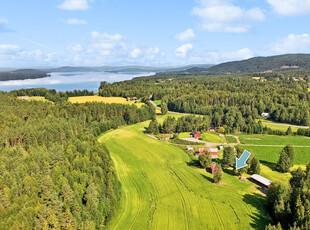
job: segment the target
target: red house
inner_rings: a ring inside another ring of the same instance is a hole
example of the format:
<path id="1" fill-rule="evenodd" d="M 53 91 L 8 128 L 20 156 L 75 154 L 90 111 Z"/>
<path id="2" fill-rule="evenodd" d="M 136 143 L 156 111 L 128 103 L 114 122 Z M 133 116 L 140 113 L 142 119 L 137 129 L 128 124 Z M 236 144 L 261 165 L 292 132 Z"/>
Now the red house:
<path id="1" fill-rule="evenodd" d="M 199 132 L 195 131 L 194 130 L 191 134 L 192 137 L 197 138 L 201 138 L 201 134 Z"/>
<path id="2" fill-rule="evenodd" d="M 218 149 L 216 148 L 209 148 L 208 150 L 210 154 L 212 159 L 218 158 Z"/>
<path id="3" fill-rule="evenodd" d="M 214 162 L 212 162 L 210 166 L 211 171 L 212 175 L 216 166 L 216 163 Z"/>
<path id="4" fill-rule="evenodd" d="M 210 153 L 212 159 L 214 159 L 218 158 L 218 149 L 216 148 L 199 148 L 199 151 L 198 156 L 203 155 L 207 152 L 206 151 Z"/>

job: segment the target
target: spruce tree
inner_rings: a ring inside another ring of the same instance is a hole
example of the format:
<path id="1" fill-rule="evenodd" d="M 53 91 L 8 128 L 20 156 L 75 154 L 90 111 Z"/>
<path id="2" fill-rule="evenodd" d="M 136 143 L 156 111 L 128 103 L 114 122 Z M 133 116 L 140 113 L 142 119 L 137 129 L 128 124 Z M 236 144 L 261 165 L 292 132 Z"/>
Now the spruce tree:
<path id="1" fill-rule="evenodd" d="M 223 158 L 223 167 L 225 168 L 229 168 L 227 167 L 231 166 L 233 167 L 235 163 L 235 156 L 234 151 L 232 147 L 226 147 L 225 149 L 224 147 Z"/>
<path id="2" fill-rule="evenodd" d="M 211 157 L 210 153 L 206 152 L 206 154 L 200 155 L 199 158 L 200 165 L 205 169 L 210 166 L 210 165 L 212 161 L 211 162 Z"/>

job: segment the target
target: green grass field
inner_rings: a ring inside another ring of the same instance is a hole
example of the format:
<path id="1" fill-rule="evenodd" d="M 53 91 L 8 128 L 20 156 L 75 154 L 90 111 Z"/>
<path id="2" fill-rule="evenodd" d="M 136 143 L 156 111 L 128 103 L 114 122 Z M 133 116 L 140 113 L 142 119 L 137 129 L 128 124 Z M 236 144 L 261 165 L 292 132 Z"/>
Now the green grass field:
<path id="1" fill-rule="evenodd" d="M 277 163 L 277 162 L 279 158 L 279 154 L 283 147 L 276 147 L 256 146 L 242 146 L 260 159 L 259 160 L 266 164 L 271 163 Z M 310 163 L 310 147 L 294 147 L 295 154 L 294 163 L 294 164 L 301 165 L 306 165 L 309 161 Z"/>
<path id="2" fill-rule="evenodd" d="M 162 105 L 161 104 L 161 100 L 157 100 L 153 102 L 158 106 Z"/>
<path id="3" fill-rule="evenodd" d="M 225 137 L 221 136 L 217 135 L 219 134 L 207 133 L 203 133 L 202 136 L 202 140 L 209 142 L 216 143 L 224 143 L 226 142 Z"/>
<path id="4" fill-rule="evenodd" d="M 226 136 L 226 139 L 228 143 L 237 143 L 238 142 L 237 139 L 233 136 Z"/>
<path id="5" fill-rule="evenodd" d="M 310 146 L 310 139 L 309 137 L 299 136 L 285 136 L 267 135 L 240 135 L 239 138 L 241 143 L 243 144 L 247 144 L 266 145 L 285 145 L 290 144 L 294 146 Z"/>
<path id="6" fill-rule="evenodd" d="M 149 126 L 147 121 L 136 125 L 126 127 L 105 133 L 98 140 L 106 144 L 114 161 L 119 179 L 122 184 L 122 196 L 120 207 L 115 216 L 107 227 L 109 229 L 206 229 L 263 229 L 271 220 L 262 203 L 262 197 L 254 184 L 248 181 L 241 183 L 237 177 L 224 173 L 221 186 L 213 183 L 211 174 L 192 165 L 197 164 L 183 150 L 168 143 L 151 138 L 143 134 L 144 127 Z"/>
<path id="7" fill-rule="evenodd" d="M 268 127 L 269 128 L 273 129 L 274 130 L 279 130 L 285 132 L 286 132 L 289 126 L 282 124 L 283 125 L 269 124 L 263 124 L 263 125 Z M 299 127 L 295 127 L 291 126 L 293 132 L 297 132 L 298 128 Z"/>
<path id="8" fill-rule="evenodd" d="M 191 132 L 181 132 L 183 133 L 179 133 L 178 137 L 181 138 L 189 138 L 190 136 L 189 137 L 190 133 Z"/>
<path id="9" fill-rule="evenodd" d="M 92 96 L 87 96 L 73 97 L 69 97 L 68 100 L 69 101 L 72 103 L 78 103 L 95 102 L 110 103 L 124 104 L 128 104 L 132 105 L 133 104 L 137 106 L 139 108 L 143 105 L 145 104 L 143 103 L 136 103 L 133 101 L 128 101 L 124 98 L 120 97 L 103 97 L 96 95 Z"/>

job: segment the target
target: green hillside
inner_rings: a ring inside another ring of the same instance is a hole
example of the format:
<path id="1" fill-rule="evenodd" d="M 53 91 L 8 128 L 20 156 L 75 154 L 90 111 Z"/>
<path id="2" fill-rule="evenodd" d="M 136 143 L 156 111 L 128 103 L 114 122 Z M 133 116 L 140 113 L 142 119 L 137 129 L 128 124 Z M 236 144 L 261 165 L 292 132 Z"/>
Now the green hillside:
<path id="1" fill-rule="evenodd" d="M 172 145 L 149 137 L 142 132 L 149 122 L 139 124 L 119 129 L 103 134 L 98 140 L 106 144 L 115 163 L 118 175 L 122 185 L 122 197 L 120 207 L 114 218 L 108 227 L 110 229 L 263 229 L 271 220 L 261 201 L 261 195 L 253 194 L 255 185 L 248 181 L 243 183 L 239 182 L 238 178 L 225 173 L 221 185 L 213 184 L 212 175 L 204 170 L 190 165 L 192 160 L 184 151 Z"/>

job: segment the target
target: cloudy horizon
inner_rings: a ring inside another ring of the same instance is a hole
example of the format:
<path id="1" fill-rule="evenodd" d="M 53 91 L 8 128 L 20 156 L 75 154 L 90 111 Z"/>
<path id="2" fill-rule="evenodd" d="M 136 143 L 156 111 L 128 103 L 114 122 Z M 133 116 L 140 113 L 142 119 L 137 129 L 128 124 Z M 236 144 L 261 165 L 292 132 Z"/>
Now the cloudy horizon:
<path id="1" fill-rule="evenodd" d="M 256 56 L 266 56 L 290 53 L 310 53 L 310 32 L 305 23 L 310 15 L 310 0 L 249 0 L 245 1 L 229 0 L 191 0 L 181 3 L 175 0 L 167 2 L 162 0 L 151 2 L 140 1 L 92 0 L 50 0 L 38 2 L 32 0 L 25 2 L 14 0 L 1 3 L 0 14 L 0 67 L 57 66 L 79 66 L 132 65 L 165 66 L 195 64 L 215 64 L 228 61 L 247 59 Z"/>

